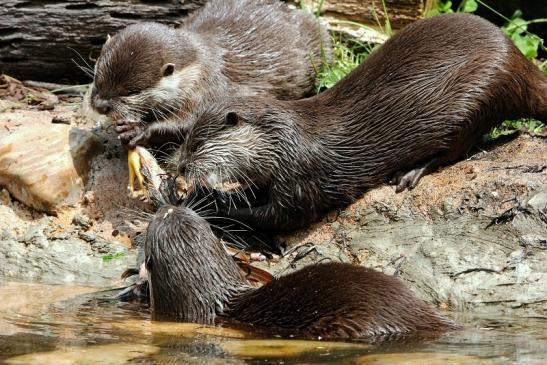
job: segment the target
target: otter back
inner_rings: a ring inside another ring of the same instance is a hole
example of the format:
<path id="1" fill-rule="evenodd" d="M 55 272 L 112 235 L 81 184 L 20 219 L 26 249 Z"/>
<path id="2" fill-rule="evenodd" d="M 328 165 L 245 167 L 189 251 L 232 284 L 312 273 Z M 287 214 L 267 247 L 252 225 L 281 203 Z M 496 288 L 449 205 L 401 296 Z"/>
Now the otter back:
<path id="1" fill-rule="evenodd" d="M 122 142 L 133 147 L 137 144 L 179 142 L 183 139 L 188 114 L 200 106 L 229 95 L 260 95 L 287 100 L 301 98 L 311 93 L 314 87 L 315 71 L 331 55 L 330 38 L 323 26 L 310 14 L 290 9 L 283 2 L 270 0 L 212 0 L 189 16 L 178 30 L 156 23 L 142 23 L 129 26 L 107 41 L 98 60 L 89 100 L 95 111 L 108 115 L 118 123 L 116 128 Z"/>
<path id="2" fill-rule="evenodd" d="M 406 27 L 377 49 L 357 68 L 332 88 L 312 98 L 285 102 L 262 98 L 238 97 L 223 100 L 201 111 L 197 116 L 181 154 L 179 169 L 188 179 L 216 184 L 234 180 L 250 187 L 244 192 L 247 199 L 241 199 L 242 192 L 218 194 L 224 201 L 217 199 L 218 215 L 260 230 L 283 231 L 299 228 L 315 220 L 330 209 L 346 206 L 369 189 L 395 179 L 398 191 L 414 187 L 422 176 L 463 157 L 483 134 L 506 119 L 529 117 L 547 120 L 547 77 L 525 58 L 507 37 L 494 25 L 476 16 L 465 14 L 450 14 L 418 21 Z M 236 209 L 228 207 L 234 201 L 240 202 Z"/>

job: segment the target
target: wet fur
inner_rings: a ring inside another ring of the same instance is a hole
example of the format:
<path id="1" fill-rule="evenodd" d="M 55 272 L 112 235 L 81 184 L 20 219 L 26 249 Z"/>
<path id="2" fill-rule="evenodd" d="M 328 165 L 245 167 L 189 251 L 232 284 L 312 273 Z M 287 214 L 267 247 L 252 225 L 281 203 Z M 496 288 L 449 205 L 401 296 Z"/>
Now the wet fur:
<path id="1" fill-rule="evenodd" d="M 330 39 L 325 29 L 311 15 L 290 9 L 282 2 L 270 0 L 213 0 L 186 18 L 181 28 L 175 29 L 156 23 L 142 23 L 129 26 L 110 39 L 104 46 L 96 66 L 95 75 L 90 101 L 93 107 L 107 100 L 113 110 L 111 116 L 120 123 L 116 129 L 122 140 L 131 145 L 172 141 L 179 142 L 183 139 L 186 115 L 199 106 L 226 95 L 260 95 L 286 100 L 302 98 L 313 90 L 315 75 L 314 68 L 321 65 L 321 48 L 325 53 L 327 60 L 331 58 Z M 175 74 L 163 77 L 161 70 L 166 63 L 174 63 Z M 164 123 L 141 124 L 145 121 L 161 121 Z"/>
<path id="2" fill-rule="evenodd" d="M 199 182 L 214 173 L 227 180 L 251 183 L 249 189 L 229 195 L 221 194 L 218 214 L 262 230 L 281 231 L 299 228 L 315 220 L 330 209 L 345 206 L 361 196 L 366 190 L 387 182 L 396 174 L 399 179 L 399 188 L 413 187 L 422 175 L 462 158 L 483 134 L 506 119 L 532 117 L 547 121 L 547 78 L 523 56 L 507 37 L 494 25 L 474 15 L 451 14 L 418 21 L 406 27 L 370 55 L 368 59 L 334 87 L 312 98 L 286 102 L 263 98 L 230 98 L 198 112 L 181 153 L 179 170 L 185 172 L 187 178 Z M 229 141 L 239 130 L 246 130 L 244 146 Z"/>
<path id="3" fill-rule="evenodd" d="M 146 256 L 145 260 L 150 282 L 152 311 L 156 317 L 211 324 L 221 318 L 225 318 L 264 327 L 270 327 L 287 330 L 296 336 L 331 338 L 354 338 L 388 336 L 394 334 L 410 334 L 419 331 L 445 331 L 458 328 L 456 324 L 439 314 L 436 310 L 419 299 L 398 279 L 370 269 L 338 263 L 312 265 L 293 273 L 274 280 L 258 289 L 249 287 L 233 259 L 227 255 L 219 240 L 214 236 L 207 222 L 189 209 L 166 205 L 159 209 L 149 225 L 145 247 Z"/>

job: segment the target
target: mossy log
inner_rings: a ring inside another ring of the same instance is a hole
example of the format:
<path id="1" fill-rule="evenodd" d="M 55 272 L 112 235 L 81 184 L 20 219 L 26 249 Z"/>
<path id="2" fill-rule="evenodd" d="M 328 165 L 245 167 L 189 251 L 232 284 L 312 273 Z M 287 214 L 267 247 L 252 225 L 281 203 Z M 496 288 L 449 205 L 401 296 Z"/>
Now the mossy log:
<path id="1" fill-rule="evenodd" d="M 72 60 L 82 64 L 79 54 L 91 65 L 97 56 L 107 36 L 132 23 L 143 21 L 158 21 L 163 23 L 177 25 L 188 12 L 201 6 L 207 0 L 176 0 L 158 1 L 136 0 L 129 1 L 101 0 L 94 1 L 86 0 L 3 0 L 0 9 L 0 71 L 22 80 L 29 79 L 44 81 L 78 81 L 83 82 L 87 80 L 85 73 L 76 66 Z"/>

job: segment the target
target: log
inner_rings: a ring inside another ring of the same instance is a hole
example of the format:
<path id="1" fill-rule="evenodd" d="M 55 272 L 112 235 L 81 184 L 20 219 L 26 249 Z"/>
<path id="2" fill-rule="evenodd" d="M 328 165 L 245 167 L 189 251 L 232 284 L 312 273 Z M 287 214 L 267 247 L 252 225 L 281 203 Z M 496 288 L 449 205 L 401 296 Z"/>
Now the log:
<path id="1" fill-rule="evenodd" d="M 21 80 L 27 79 L 56 82 L 89 82 L 90 78 L 71 60 L 84 64 L 78 53 L 92 66 L 107 36 L 132 23 L 146 21 L 156 21 L 177 26 L 186 14 L 202 5 L 207 0 L 169 0 L 165 1 L 135 0 L 129 2 L 112 0 L 52 0 L 3 0 L 0 9 L 0 72 L 8 74 Z"/>
<path id="2" fill-rule="evenodd" d="M 145 21 L 156 21 L 176 26 L 180 25 L 183 19 L 188 13 L 204 4 L 208 0 L 135 0 L 128 2 L 113 0 L 4 0 L 0 10 L 0 71 L 21 80 L 30 80 L 68 83 L 79 82 L 89 82 L 90 78 L 74 63 L 93 65 L 108 34 L 112 34 L 130 24 Z M 384 22 L 384 11 L 380 0 L 326 0 L 322 8 L 322 13 L 329 20 L 350 20 L 374 26 Z M 390 22 L 393 28 L 397 29 L 423 16 L 435 0 L 386 0 Z M 379 44 L 386 39 L 373 33 L 364 37 Z M 308 6 L 312 7 L 317 1 L 305 0 Z M 330 28 L 341 31 L 336 25 Z M 290 0 L 294 2 L 299 3 L 299 0 Z"/>
<path id="3" fill-rule="evenodd" d="M 385 13 L 381 0 L 325 0 L 321 8 L 321 15 L 339 20 L 348 20 L 380 28 L 384 26 L 385 22 Z M 412 22 L 423 17 L 429 9 L 435 5 L 436 0 L 385 0 L 389 21 L 393 29 L 399 29 Z M 304 0 L 305 5 L 311 9 L 317 9 L 318 0 Z M 292 0 L 296 3 L 300 3 L 300 0 Z"/>

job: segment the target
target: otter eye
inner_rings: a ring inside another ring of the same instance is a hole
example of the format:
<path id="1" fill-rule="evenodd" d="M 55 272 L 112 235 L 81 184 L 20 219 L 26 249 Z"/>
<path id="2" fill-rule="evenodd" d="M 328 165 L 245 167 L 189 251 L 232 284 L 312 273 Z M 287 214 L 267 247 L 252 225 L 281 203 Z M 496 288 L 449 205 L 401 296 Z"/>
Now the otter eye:
<path id="1" fill-rule="evenodd" d="M 228 126 L 233 126 L 237 125 L 239 121 L 239 117 L 237 113 L 235 112 L 228 112 L 225 117 L 225 121 Z"/>
<path id="2" fill-rule="evenodd" d="M 164 77 L 172 75 L 174 73 L 174 69 L 175 65 L 171 63 L 166 63 L 162 68 L 162 73 Z"/>
<path id="3" fill-rule="evenodd" d="M 126 96 L 133 96 L 139 93 L 139 91 L 135 89 L 131 89 L 133 90 L 129 90 L 125 95 Z"/>

